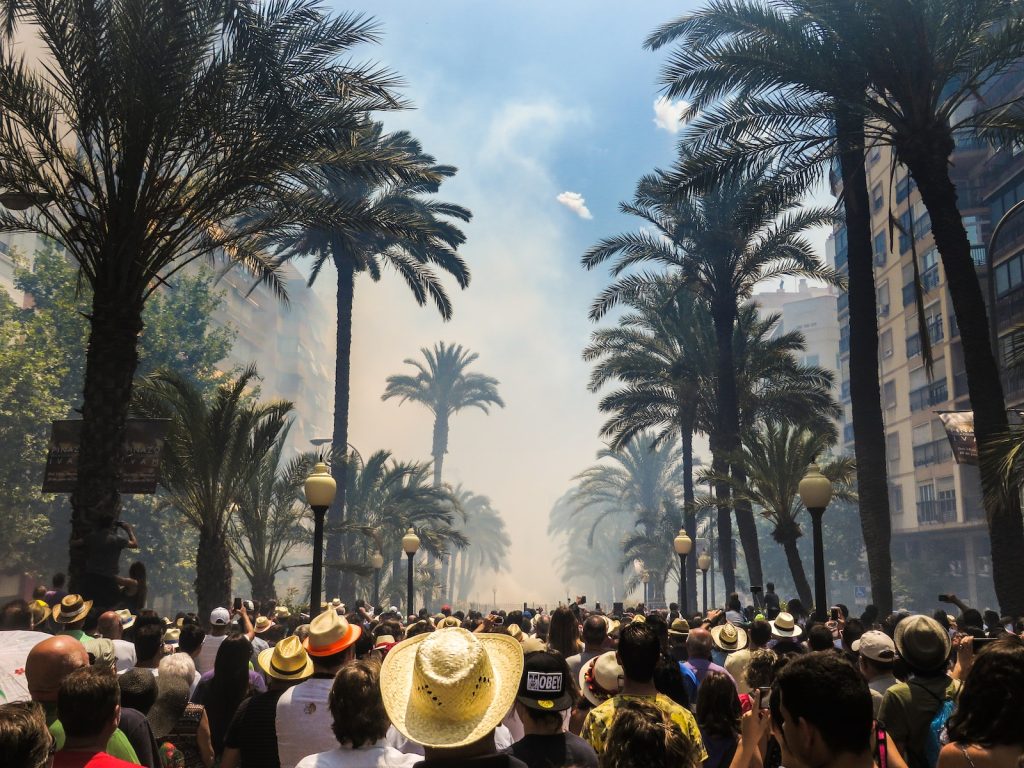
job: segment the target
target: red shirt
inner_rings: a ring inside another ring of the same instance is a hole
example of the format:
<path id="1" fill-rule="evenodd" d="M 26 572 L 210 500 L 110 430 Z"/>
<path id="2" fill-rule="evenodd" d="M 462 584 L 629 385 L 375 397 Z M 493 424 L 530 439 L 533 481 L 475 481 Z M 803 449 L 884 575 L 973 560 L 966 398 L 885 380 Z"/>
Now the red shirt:
<path id="1" fill-rule="evenodd" d="M 138 768 L 135 764 L 122 760 L 104 752 L 77 751 L 64 749 L 54 754 L 53 768 Z"/>

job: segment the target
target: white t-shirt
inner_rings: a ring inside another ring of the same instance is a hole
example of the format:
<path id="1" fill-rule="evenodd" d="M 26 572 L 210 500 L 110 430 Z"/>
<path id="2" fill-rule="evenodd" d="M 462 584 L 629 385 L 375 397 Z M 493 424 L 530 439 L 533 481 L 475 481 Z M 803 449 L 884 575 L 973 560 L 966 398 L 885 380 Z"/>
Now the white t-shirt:
<path id="1" fill-rule="evenodd" d="M 409 768 L 421 760 L 418 755 L 402 753 L 388 745 L 384 739 L 375 744 L 354 748 L 342 746 L 333 750 L 312 755 L 304 758 L 298 763 L 296 768 Z"/>
<path id="2" fill-rule="evenodd" d="M 388 745 L 405 754 L 420 756 L 424 756 L 424 746 L 407 739 L 391 724 L 386 735 L 385 740 Z M 515 742 L 509 728 L 500 723 L 496 728 L 494 733 L 496 751 L 499 752 L 512 746 Z"/>
<path id="3" fill-rule="evenodd" d="M 338 745 L 332 730 L 332 717 L 328 704 L 328 699 L 334 677 L 314 677 L 288 689 L 282 694 L 277 703 L 275 721 L 279 758 L 281 768 L 294 768 L 302 758 L 315 753 L 337 751 Z"/>
<path id="4" fill-rule="evenodd" d="M 195 664 L 197 671 L 201 674 L 213 670 L 216 656 L 220 646 L 226 638 L 226 635 L 217 636 L 207 635 L 199 652 L 195 659 Z"/>
<path id="5" fill-rule="evenodd" d="M 112 639 L 116 661 L 116 669 L 119 675 L 135 667 L 137 661 L 134 643 L 126 641 L 122 639 Z"/>

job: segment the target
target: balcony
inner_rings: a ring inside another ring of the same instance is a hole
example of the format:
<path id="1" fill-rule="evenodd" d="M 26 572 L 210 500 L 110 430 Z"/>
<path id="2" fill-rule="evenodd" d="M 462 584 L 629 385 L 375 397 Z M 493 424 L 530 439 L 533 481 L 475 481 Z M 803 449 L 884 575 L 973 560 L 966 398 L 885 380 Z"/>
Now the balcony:
<path id="1" fill-rule="evenodd" d="M 913 461 L 914 467 L 919 467 L 945 463 L 952 459 L 952 453 L 948 439 L 944 438 L 913 447 Z"/>
<path id="2" fill-rule="evenodd" d="M 941 379 L 919 388 L 911 391 L 909 396 L 911 412 L 915 412 L 945 402 L 948 398 L 947 384 L 945 378 Z"/>
<path id="3" fill-rule="evenodd" d="M 983 245 L 971 245 L 971 254 L 972 260 L 976 268 L 983 268 L 987 266 L 986 247 Z"/>
<path id="4" fill-rule="evenodd" d="M 841 335 L 839 346 L 840 350 L 840 353 L 848 353 L 850 348 L 850 340 L 849 335 Z"/>
<path id="5" fill-rule="evenodd" d="M 923 294 L 926 294 L 935 288 L 939 285 L 939 274 L 938 265 L 934 265 L 920 274 L 920 280 Z M 905 307 L 916 303 L 916 298 L 913 280 L 904 285 L 902 290 L 903 298 L 903 303 Z"/>
<path id="6" fill-rule="evenodd" d="M 838 312 L 841 312 L 849 307 L 849 295 L 846 291 L 839 294 L 837 301 L 837 308 Z"/>
<path id="7" fill-rule="evenodd" d="M 917 517 L 919 525 L 932 525 L 948 523 L 955 523 L 957 519 L 956 499 L 954 495 L 948 498 L 921 501 L 917 501 Z"/>
<path id="8" fill-rule="evenodd" d="M 846 403 L 850 402 L 851 398 L 850 389 L 850 380 L 844 380 L 841 384 L 841 398 L 842 402 Z"/>
<path id="9" fill-rule="evenodd" d="M 941 315 L 936 315 L 926 322 L 926 328 L 928 332 L 929 338 L 932 344 L 943 340 L 945 331 Z M 913 334 L 907 337 L 906 344 L 906 357 L 910 359 L 920 354 L 922 350 L 922 346 L 921 339 L 919 334 Z"/>
<path id="10" fill-rule="evenodd" d="M 954 382 L 954 397 L 957 398 L 966 397 L 969 395 L 967 375 L 965 371 L 955 373 L 953 378 Z"/>

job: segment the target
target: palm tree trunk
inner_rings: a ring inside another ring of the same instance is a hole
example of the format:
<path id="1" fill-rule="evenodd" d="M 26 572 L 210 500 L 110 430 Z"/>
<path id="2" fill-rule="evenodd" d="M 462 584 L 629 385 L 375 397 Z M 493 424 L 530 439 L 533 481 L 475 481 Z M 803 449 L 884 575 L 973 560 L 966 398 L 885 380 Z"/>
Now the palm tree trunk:
<path id="1" fill-rule="evenodd" d="M 440 487 L 442 483 L 442 472 L 444 457 L 447 451 L 449 431 L 449 421 L 447 412 L 438 404 L 438 412 L 435 416 L 432 439 L 433 479 L 434 488 Z"/>
<path id="2" fill-rule="evenodd" d="M 958 209 L 956 188 L 949 176 L 948 163 L 954 147 L 953 138 L 946 133 L 944 141 L 924 142 L 903 149 L 899 156 L 911 172 L 930 216 L 935 243 L 941 257 L 961 336 L 976 438 L 980 456 L 986 456 L 994 440 L 1008 431 L 1004 394 L 994 350 L 990 349 L 990 327 L 984 300 L 971 255 L 970 244 Z M 990 539 L 994 588 L 1003 613 L 1014 616 L 1024 612 L 1024 522 L 1016 493 L 1002 494 L 999 473 L 982 461 L 981 474 Z"/>
<path id="3" fill-rule="evenodd" d="M 718 449 L 716 459 L 719 463 L 722 476 L 728 472 L 730 458 L 739 453 L 739 409 L 734 362 L 733 343 L 736 309 L 732 295 L 719 297 L 712 304 L 712 315 L 715 331 L 717 354 Z M 732 538 L 731 525 L 723 525 L 723 505 L 719 505 L 719 537 L 720 563 L 727 593 L 735 592 L 735 566 L 732 555 Z M 723 502 L 729 495 L 728 483 L 721 483 L 716 494 Z M 736 513 L 738 526 L 741 515 L 737 508 Z M 753 543 L 756 551 L 756 536 Z M 749 522 L 753 526 L 752 515 Z"/>
<path id="4" fill-rule="evenodd" d="M 775 534 L 776 539 L 782 544 L 787 560 L 788 565 L 795 584 L 799 599 L 804 606 L 810 606 L 813 602 L 811 589 L 797 546 L 797 536 L 795 532 L 782 531 L 780 528 Z"/>
<path id="5" fill-rule="evenodd" d="M 688 536 L 695 542 L 697 537 L 696 524 L 696 511 L 694 507 L 695 495 L 693 481 L 693 443 L 694 419 L 691 415 L 681 419 L 680 429 L 682 440 L 683 467 L 684 511 L 684 526 Z M 691 616 L 696 610 L 697 605 L 696 564 L 698 553 L 695 549 L 686 557 L 685 576 L 685 596 L 688 612 Z"/>
<path id="6" fill-rule="evenodd" d="M 277 599 L 275 581 L 275 574 L 265 572 L 252 575 L 251 583 L 252 597 L 255 601 L 263 603 Z"/>
<path id="7" fill-rule="evenodd" d="M 837 135 L 855 137 L 840 157 L 843 182 L 843 197 L 848 239 L 848 281 L 850 348 L 850 370 L 857 373 L 850 376 L 850 386 L 860 519 L 867 557 L 872 599 L 883 615 L 890 613 L 893 607 L 891 547 L 891 521 L 889 505 L 885 432 L 882 412 L 878 360 L 878 334 L 868 189 L 866 180 L 863 117 L 841 115 L 837 116 Z"/>
<path id="8" fill-rule="evenodd" d="M 715 483 L 715 493 L 717 501 L 717 522 L 718 552 L 717 556 L 718 566 L 724 581 L 726 592 L 730 594 L 735 591 L 735 573 L 733 561 L 733 548 L 732 525 L 730 502 L 730 489 L 728 483 L 723 481 Z M 728 462 L 713 448 L 712 469 L 716 476 L 725 477 L 728 471 Z"/>
<path id="9" fill-rule="evenodd" d="M 746 500 L 740 499 L 735 502 L 737 525 L 741 543 L 743 547 L 748 571 L 748 586 L 752 585 L 763 586 L 763 576 L 756 527 L 751 503 Z M 745 487 L 747 480 L 745 470 L 741 464 L 734 464 L 731 468 L 731 475 L 738 487 Z"/>
<path id="10" fill-rule="evenodd" d="M 334 457 L 332 464 L 332 473 L 337 485 L 336 497 L 327 514 L 325 522 L 326 538 L 326 563 L 338 563 L 346 559 L 346 537 L 339 528 L 345 520 L 345 506 L 346 492 L 350 395 L 352 327 L 355 271 L 353 261 L 344 254 L 334 254 L 334 261 L 338 274 L 337 311 L 336 367 L 334 397 L 334 416 L 332 442 Z M 323 594 L 328 597 L 344 595 L 347 601 L 351 602 L 353 583 L 350 575 L 337 569 L 327 568 L 325 572 Z"/>
<path id="11" fill-rule="evenodd" d="M 205 526 L 200 528 L 196 564 L 197 564 L 195 586 L 199 616 L 208 616 L 212 610 L 218 607 L 227 607 L 231 598 L 231 564 L 224 531 Z"/>
<path id="12" fill-rule="evenodd" d="M 119 484 L 123 454 L 124 434 L 132 393 L 132 384 L 138 361 L 137 342 L 143 326 L 141 301 L 126 300 L 98 276 L 93 297 L 83 390 L 82 423 L 76 487 L 71 496 L 71 541 L 80 540 L 93 530 L 120 516 Z M 69 552 L 69 587 L 73 590 L 79 589 L 87 564 L 93 557 L 87 546 L 71 545 Z"/>

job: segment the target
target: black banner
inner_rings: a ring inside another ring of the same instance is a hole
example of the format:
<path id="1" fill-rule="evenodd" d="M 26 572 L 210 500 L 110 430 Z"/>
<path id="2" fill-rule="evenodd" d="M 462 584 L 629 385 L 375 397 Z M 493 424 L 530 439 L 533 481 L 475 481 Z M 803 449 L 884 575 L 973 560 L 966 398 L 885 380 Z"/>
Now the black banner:
<path id="1" fill-rule="evenodd" d="M 154 494 L 159 478 L 160 455 L 169 423 L 169 419 L 127 419 L 121 477 L 118 489 L 121 494 Z M 60 420 L 53 423 L 42 489 L 44 493 L 72 492 L 77 482 L 78 472 L 78 461 L 82 424 L 82 420 Z"/>

